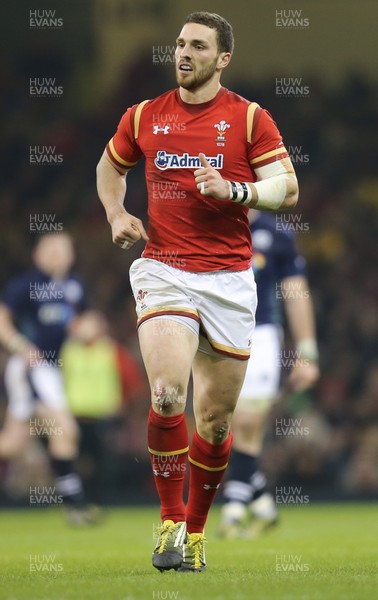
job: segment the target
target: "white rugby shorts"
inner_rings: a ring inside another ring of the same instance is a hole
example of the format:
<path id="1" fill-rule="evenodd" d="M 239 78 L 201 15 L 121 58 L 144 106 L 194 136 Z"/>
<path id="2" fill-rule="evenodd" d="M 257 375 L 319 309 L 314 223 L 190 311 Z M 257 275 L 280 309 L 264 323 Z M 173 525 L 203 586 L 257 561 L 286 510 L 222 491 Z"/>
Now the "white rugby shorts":
<path id="1" fill-rule="evenodd" d="M 130 269 L 130 280 L 135 300 L 139 327 L 149 319 L 166 318 L 178 321 L 192 330 L 199 336 L 199 351 L 221 357 L 242 360 L 248 360 L 251 350 L 257 302 L 256 286 L 252 269 L 240 271 L 217 271 L 201 273 L 186 272 L 154 259 L 140 258 L 133 262 Z"/>
<path id="2" fill-rule="evenodd" d="M 14 354 L 9 359 L 6 366 L 4 376 L 4 381 L 8 399 L 8 410 L 11 415 L 20 420 L 26 421 L 32 416 L 35 411 L 35 402 L 39 401 L 48 407 L 57 410 L 62 410 L 67 409 L 67 405 L 65 395 L 61 370 L 56 366 L 35 366 L 28 368 L 27 364 L 23 357 L 18 354 Z"/>
<path id="3" fill-rule="evenodd" d="M 265 410 L 271 406 L 278 394 L 280 382 L 280 370 L 282 335 L 281 328 L 273 324 L 257 325 L 254 332 L 252 349 L 244 381 L 236 408 L 236 410 L 251 411 Z"/>

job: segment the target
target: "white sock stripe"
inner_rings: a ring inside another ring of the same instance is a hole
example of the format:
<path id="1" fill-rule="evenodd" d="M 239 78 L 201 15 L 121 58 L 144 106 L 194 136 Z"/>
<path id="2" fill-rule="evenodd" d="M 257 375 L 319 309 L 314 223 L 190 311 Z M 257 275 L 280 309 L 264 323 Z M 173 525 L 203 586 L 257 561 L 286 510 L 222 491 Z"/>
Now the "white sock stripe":
<path id="1" fill-rule="evenodd" d="M 262 489 L 266 486 L 267 482 L 267 480 L 265 474 L 259 471 L 257 471 L 250 479 L 250 483 L 252 488 L 254 492 Z"/>
<path id="2" fill-rule="evenodd" d="M 252 493 L 252 486 L 243 482 L 235 480 L 231 480 L 226 483 L 224 491 L 224 497 L 230 500 L 240 501 L 244 503 L 250 501 Z"/>
<path id="3" fill-rule="evenodd" d="M 56 483 L 57 491 L 65 495 L 71 495 L 76 494 L 82 492 L 83 489 L 81 480 L 78 475 L 74 474 L 70 474 L 65 476 L 56 478 Z"/>

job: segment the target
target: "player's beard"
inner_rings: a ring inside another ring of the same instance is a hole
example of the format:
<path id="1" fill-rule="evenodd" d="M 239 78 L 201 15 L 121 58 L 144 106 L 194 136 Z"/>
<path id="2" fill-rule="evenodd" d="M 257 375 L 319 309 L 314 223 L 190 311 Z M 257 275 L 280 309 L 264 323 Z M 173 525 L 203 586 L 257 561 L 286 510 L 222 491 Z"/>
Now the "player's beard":
<path id="1" fill-rule="evenodd" d="M 209 81 L 211 80 L 214 75 L 216 71 L 217 59 L 216 59 L 209 65 L 201 69 L 196 73 L 192 70 L 192 77 L 181 77 L 181 73 L 178 69 L 178 65 L 176 65 L 176 78 L 178 85 L 187 90 L 193 92 L 202 87 Z"/>

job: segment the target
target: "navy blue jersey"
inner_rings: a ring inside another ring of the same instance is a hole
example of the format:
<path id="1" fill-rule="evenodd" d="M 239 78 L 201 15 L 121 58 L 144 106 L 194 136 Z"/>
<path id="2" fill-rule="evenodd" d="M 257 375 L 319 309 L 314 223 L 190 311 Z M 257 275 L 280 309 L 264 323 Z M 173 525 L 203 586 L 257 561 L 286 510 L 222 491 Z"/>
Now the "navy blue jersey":
<path id="1" fill-rule="evenodd" d="M 288 277 L 305 275 L 305 260 L 297 253 L 293 231 L 283 231 L 279 229 L 280 222 L 276 222 L 275 216 L 267 213 L 259 213 L 256 219 L 251 223 L 250 228 L 252 233 L 253 251 L 252 265 L 257 286 L 258 304 L 256 314 L 256 325 L 276 323 L 280 322 L 280 300 L 288 296 L 294 290 L 286 289 L 281 281 Z"/>
<path id="2" fill-rule="evenodd" d="M 35 267 L 34 269 L 11 280 L 6 287 L 2 300 L 12 313 L 16 325 L 20 332 L 42 351 L 57 356 L 67 333 L 67 325 L 76 314 L 86 308 L 84 289 L 82 283 L 74 276 L 68 275 L 62 279 L 54 279 Z"/>

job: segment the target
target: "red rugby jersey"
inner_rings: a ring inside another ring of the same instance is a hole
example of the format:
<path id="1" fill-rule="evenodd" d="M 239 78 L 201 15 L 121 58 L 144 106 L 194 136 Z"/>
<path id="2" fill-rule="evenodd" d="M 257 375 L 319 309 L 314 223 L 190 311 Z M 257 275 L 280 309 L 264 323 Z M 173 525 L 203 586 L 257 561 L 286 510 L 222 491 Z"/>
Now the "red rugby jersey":
<path id="1" fill-rule="evenodd" d="M 148 192 L 149 239 L 142 256 L 161 261 L 186 271 L 201 272 L 227 269 L 241 271 L 250 267 L 252 248 L 248 219 L 248 209 L 232 201 L 223 201 L 201 195 L 196 186 L 193 172 L 201 166 L 198 155 L 203 152 L 212 166 L 218 169 L 224 179 L 235 181 L 256 181 L 255 168 L 288 156 L 276 125 L 267 111 L 222 87 L 211 101 L 200 104 L 188 104 L 182 101 L 178 89 L 169 91 L 153 100 L 145 101 L 128 109 L 121 119 L 116 133 L 107 146 L 107 153 L 113 164 L 123 173 L 131 168 L 144 155 L 146 159 L 145 169 Z"/>

